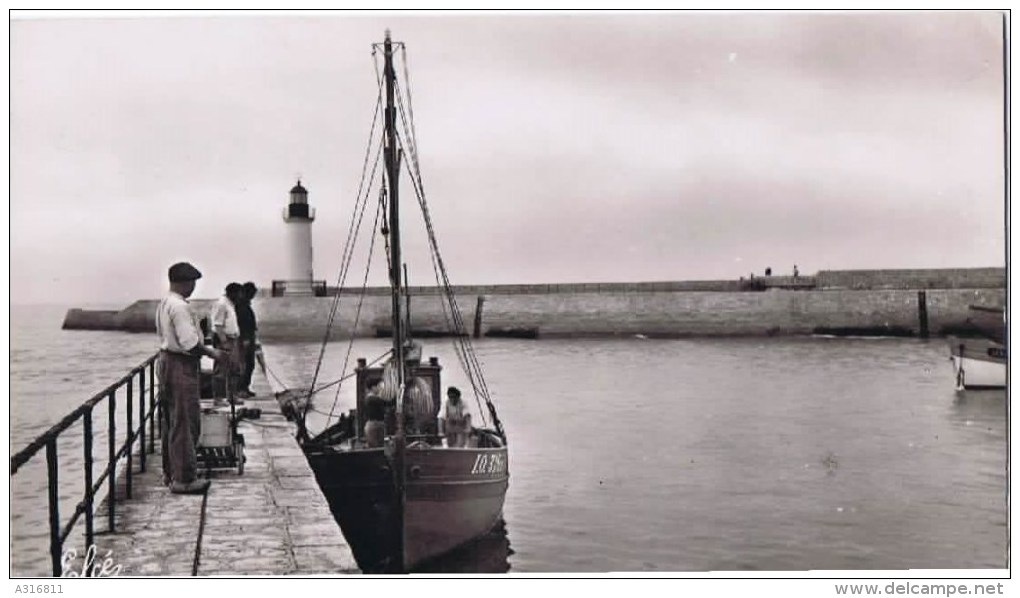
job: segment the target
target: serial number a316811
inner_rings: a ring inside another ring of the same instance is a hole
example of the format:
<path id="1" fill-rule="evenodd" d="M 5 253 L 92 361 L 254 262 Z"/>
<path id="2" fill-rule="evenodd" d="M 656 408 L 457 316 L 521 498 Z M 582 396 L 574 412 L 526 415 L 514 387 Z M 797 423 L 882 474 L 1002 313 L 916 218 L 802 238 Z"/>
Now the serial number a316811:
<path id="1" fill-rule="evenodd" d="M 62 585 L 58 584 L 20 584 L 15 586 L 14 594 L 62 594 L 63 592 Z"/>
<path id="2" fill-rule="evenodd" d="M 502 474 L 507 471 L 507 467 L 506 456 L 502 454 L 478 454 L 471 471 L 472 475 L 485 475 Z"/>

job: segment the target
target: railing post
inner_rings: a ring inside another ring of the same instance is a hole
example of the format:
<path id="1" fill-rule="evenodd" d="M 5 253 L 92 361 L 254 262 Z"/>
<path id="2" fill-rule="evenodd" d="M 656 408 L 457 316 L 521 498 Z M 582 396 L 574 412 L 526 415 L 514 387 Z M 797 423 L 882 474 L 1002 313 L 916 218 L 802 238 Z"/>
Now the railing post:
<path id="1" fill-rule="evenodd" d="M 150 383 L 149 406 L 151 417 L 149 422 L 150 428 L 150 453 L 155 453 L 155 444 L 157 419 L 155 395 L 156 384 L 157 382 L 155 374 L 155 360 L 149 363 Z"/>
<path id="2" fill-rule="evenodd" d="M 86 411 L 83 421 L 84 430 L 83 455 L 85 491 L 85 551 L 94 544 L 94 518 L 93 511 L 94 507 L 93 472 L 93 440 L 92 417 L 92 407 Z"/>
<path id="3" fill-rule="evenodd" d="M 134 380 L 133 376 L 128 379 L 126 397 L 126 441 L 125 445 L 127 449 L 126 454 L 126 497 L 131 500 L 133 492 L 133 449 L 134 439 L 133 416 L 133 400 Z"/>
<path id="4" fill-rule="evenodd" d="M 47 474 L 50 535 L 50 547 L 51 561 L 54 577 L 60 577 L 62 572 L 61 557 L 61 548 L 58 494 L 58 469 L 56 436 L 48 440 L 46 446 Z"/>
<path id="5" fill-rule="evenodd" d="M 143 474 L 146 470 L 146 428 L 145 413 L 146 385 L 145 370 L 143 367 L 139 373 L 139 399 L 138 403 L 139 421 L 139 471 Z"/>
<path id="6" fill-rule="evenodd" d="M 115 531 L 116 475 L 116 390 L 110 392 L 108 398 L 109 402 L 108 407 L 108 479 L 109 483 L 108 502 L 108 529 L 111 533 Z"/>

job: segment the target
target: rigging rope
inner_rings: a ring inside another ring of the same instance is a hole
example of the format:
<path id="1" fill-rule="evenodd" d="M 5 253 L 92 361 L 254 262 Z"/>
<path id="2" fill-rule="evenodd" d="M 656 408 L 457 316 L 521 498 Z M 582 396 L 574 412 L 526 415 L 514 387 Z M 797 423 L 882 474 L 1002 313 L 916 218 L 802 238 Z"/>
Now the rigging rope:
<path id="1" fill-rule="evenodd" d="M 413 138 L 413 132 L 409 131 L 410 109 L 405 113 L 403 98 L 403 92 L 396 95 L 403 126 L 403 136 L 397 135 L 402 144 L 408 148 L 414 168 L 408 165 L 407 170 L 412 182 L 418 202 L 422 212 L 429 238 L 430 255 L 438 287 L 443 289 L 445 298 L 451 305 L 448 313 L 445 301 L 440 303 L 448 326 L 455 331 L 454 349 L 462 368 L 468 376 L 483 423 L 487 425 L 485 415 L 479 397 L 480 393 L 488 404 L 489 399 L 480 368 L 469 345 L 465 345 L 466 329 L 449 282 L 441 256 L 438 251 L 438 247 L 424 195 L 423 183 L 417 159 L 417 150 Z M 451 326 L 451 315 L 453 322 Z"/>
<path id="2" fill-rule="evenodd" d="M 345 375 L 338 379 L 311 390 L 309 395 L 315 395 L 347 380 L 356 375 L 356 371 Z M 285 391 L 292 390 L 292 388 L 280 378 L 276 374 L 267 364 L 266 369 L 267 375 L 272 377 Z M 388 350 L 368 363 L 368 366 L 372 366 L 388 356 L 393 350 Z M 329 415 L 325 412 L 315 411 L 324 415 Z"/>
<path id="3" fill-rule="evenodd" d="M 367 177 L 368 164 L 372 151 L 373 139 L 381 110 L 383 94 L 381 80 L 378 74 L 378 61 L 374 58 L 376 54 L 373 45 L 373 61 L 376 65 L 377 79 L 377 98 L 370 130 L 354 210 L 360 215 L 356 220 L 352 218 L 341 260 L 341 268 L 338 278 L 337 288 L 331 308 L 310 389 L 314 389 L 320 372 L 333 323 L 339 308 L 341 291 L 345 284 L 360 227 L 371 186 L 366 190 L 366 180 L 371 181 L 375 176 L 382 150 L 381 139 L 373 164 L 371 174 Z M 299 427 L 301 434 L 306 436 L 306 411 L 301 416 Z M 307 396 L 306 405 L 311 404 L 311 393 Z M 339 393 L 339 387 L 333 406 L 335 408 Z M 360 314 L 361 304 L 359 300 L 358 314 Z M 361 302 L 365 296 L 362 291 Z M 350 341 L 353 345 L 353 333 Z"/>
<path id="4" fill-rule="evenodd" d="M 381 204 L 377 204 L 377 208 L 373 225 L 373 232 L 371 239 L 365 272 L 362 283 L 362 292 L 359 299 L 352 330 L 356 330 L 359 322 L 365 294 L 364 291 L 367 286 L 368 277 L 374 249 L 376 237 L 374 231 L 378 224 L 381 211 Z M 338 382 L 333 403 L 327 421 L 327 427 L 333 416 L 339 398 L 341 387 Z M 345 357 L 342 372 L 346 372 L 353 347 L 353 335 L 352 333 Z M 359 216 L 359 230 L 360 228 L 360 218 Z M 311 401 L 306 403 L 310 405 Z M 365 204 L 367 207 L 367 200 Z"/>
<path id="5" fill-rule="evenodd" d="M 377 123 L 382 104 L 382 94 L 380 89 L 378 94 L 362 169 L 362 175 L 355 204 L 355 212 L 359 211 L 357 206 L 362 205 L 359 218 L 351 220 L 341 259 L 341 268 L 338 278 L 337 288 L 329 314 L 327 324 L 310 388 L 314 388 L 318 378 L 334 320 L 339 308 L 341 294 L 353 255 L 353 251 L 367 199 L 367 192 L 363 201 L 362 196 L 365 180 L 365 174 L 368 169 L 368 164 L 372 151 L 372 139 Z M 371 177 L 375 174 L 381 149 L 381 144 L 373 165 Z"/>
<path id="6" fill-rule="evenodd" d="M 487 385 L 481 367 L 466 330 L 466 328 L 441 255 L 425 197 L 415 140 L 413 116 L 409 106 L 405 115 L 403 93 L 397 93 L 398 107 L 402 116 L 403 132 L 402 145 L 408 147 L 411 160 L 407 167 L 422 213 L 428 233 L 431 255 L 438 282 L 442 278 L 441 286 L 450 305 L 450 311 L 454 320 L 456 337 L 454 343 L 455 350 L 475 393 L 476 403 L 480 396 L 484 399 L 498 432 L 503 435 L 502 427 L 491 401 Z M 444 304 L 444 317 L 449 318 Z M 409 105 L 411 90 L 407 90 Z M 481 412 L 480 401 L 478 405 Z M 407 66 L 405 61 L 405 73 Z M 484 411 L 482 415 L 484 421 Z"/>
<path id="7" fill-rule="evenodd" d="M 428 237 L 429 251 L 437 286 L 441 288 L 443 297 L 440 303 L 447 326 L 455 332 L 453 344 L 456 355 L 472 387 L 483 423 L 487 424 L 481 400 L 485 401 L 495 429 L 505 440 L 505 435 L 492 403 L 480 364 L 472 344 L 440 251 L 426 200 L 418 155 L 409 72 L 405 44 L 398 44 L 401 49 L 404 79 L 407 83 L 406 93 L 395 81 L 395 97 L 401 118 L 396 134 L 398 149 L 406 149 L 409 160 L 404 160 L 424 221 Z M 355 374 L 344 375 L 338 380 L 316 388 L 332 327 L 339 311 L 341 292 L 346 282 L 371 190 L 381 160 L 384 144 L 381 134 L 370 174 L 368 167 L 382 104 L 384 86 L 383 77 L 379 70 L 378 45 L 373 43 L 372 54 L 377 81 L 378 93 L 354 209 L 358 218 L 352 218 L 342 255 L 336 293 L 330 309 L 327 325 L 300 424 L 303 434 L 306 414 L 311 411 L 328 416 L 327 425 L 333 418 L 339 399 L 342 382 Z M 391 188 L 397 181 L 389 181 L 389 169 L 379 176 L 381 186 L 366 268 L 354 323 L 355 330 L 360 319 L 375 243 L 375 232 L 381 214 L 385 217 L 389 209 L 385 192 L 387 182 Z M 311 408 L 311 396 L 335 385 L 337 388 L 329 414 Z M 391 275 L 394 270 L 389 250 L 389 236 L 385 223 L 382 227 L 388 268 Z M 345 355 L 342 372 L 346 372 L 354 342 L 353 333 Z M 373 363 L 392 353 L 388 350 Z M 404 98 L 405 92 L 407 97 L 406 108 Z M 399 284 L 399 279 L 391 282 Z"/>

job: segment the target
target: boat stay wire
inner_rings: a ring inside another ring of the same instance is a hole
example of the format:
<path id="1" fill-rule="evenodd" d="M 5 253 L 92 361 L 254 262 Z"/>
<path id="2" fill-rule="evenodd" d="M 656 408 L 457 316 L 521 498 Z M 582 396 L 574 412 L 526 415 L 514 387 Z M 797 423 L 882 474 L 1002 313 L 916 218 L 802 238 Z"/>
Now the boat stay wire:
<path id="1" fill-rule="evenodd" d="M 479 399 L 480 390 L 488 403 L 487 389 L 480 388 L 476 380 L 475 365 L 472 361 L 473 353 L 466 349 L 461 338 L 467 335 L 455 299 L 450 301 L 450 290 L 441 256 L 439 252 L 424 196 L 424 190 L 417 150 L 415 129 L 410 99 L 411 95 L 410 84 L 405 88 L 408 98 L 406 110 L 403 98 L 405 94 L 398 81 L 396 99 L 403 127 L 402 135 L 398 134 L 398 138 L 402 147 L 406 147 L 409 158 L 406 168 L 422 212 L 429 238 L 430 255 L 436 280 L 437 287 L 442 288 L 444 297 L 450 305 L 442 301 L 440 303 L 447 326 L 455 332 L 454 348 L 462 368 L 468 376 L 484 424 L 486 418 Z M 406 79 L 407 67 L 405 62 L 404 69 Z M 479 368 L 476 375 L 480 378 L 481 373 Z"/>
<path id="2" fill-rule="evenodd" d="M 408 82 L 406 93 L 408 99 L 406 111 L 403 99 L 404 93 L 397 93 L 397 102 L 403 126 L 402 145 L 407 147 L 410 158 L 407 162 L 407 170 L 419 204 L 426 227 L 437 284 L 443 289 L 445 298 L 449 305 L 449 314 L 444 303 L 443 311 L 449 325 L 452 317 L 454 333 L 454 347 L 472 386 L 478 406 L 484 422 L 485 418 L 478 397 L 484 400 L 497 431 L 505 439 L 504 431 L 493 406 L 480 364 L 472 345 L 441 255 L 425 195 L 415 139 L 413 116 L 410 106 L 411 90 Z"/>
<path id="3" fill-rule="evenodd" d="M 334 295 L 316 365 L 306 402 L 306 406 L 311 404 L 311 394 L 317 382 L 333 325 L 338 312 L 342 289 L 345 285 L 365 209 L 371 185 L 366 183 L 374 178 L 379 164 L 382 148 L 381 142 L 376 152 L 375 158 L 372 162 L 371 174 L 366 175 L 372 153 L 374 133 L 377 127 L 382 105 L 382 90 L 380 85 L 369 134 L 354 211 L 359 216 L 351 219 L 341 258 L 341 265 L 337 280 L 337 289 Z M 302 413 L 299 423 L 299 431 L 302 436 L 307 436 L 306 424 L 306 413 Z M 359 298 L 358 315 L 361 310 L 361 302 L 364 298 L 364 291 Z M 335 408 L 339 393 L 339 386 L 333 406 Z M 347 364 L 345 360 L 344 371 Z"/>
<path id="4" fill-rule="evenodd" d="M 367 285 L 376 237 L 372 234 L 366 266 L 361 287 L 362 291 L 359 298 L 354 320 L 352 326 L 352 330 L 356 330 L 360 319 L 365 295 L 364 291 Z M 337 383 L 334 400 L 330 409 L 329 416 L 326 423 L 327 427 L 332 419 L 339 400 L 341 388 L 341 384 Z M 352 352 L 354 335 L 352 333 L 345 354 L 343 366 L 340 372 L 346 372 L 350 361 L 350 356 Z M 382 209 L 381 203 L 377 203 L 375 216 L 373 226 L 373 232 L 378 225 Z M 366 201 L 362 208 L 362 216 L 364 212 L 364 206 L 368 206 Z M 311 401 L 307 401 L 305 405 L 311 405 Z M 359 215 L 359 229 L 361 219 Z M 337 297 L 340 294 L 338 288 Z"/>
<path id="5" fill-rule="evenodd" d="M 453 345 L 461 366 L 469 379 L 484 426 L 490 418 L 496 430 L 505 441 L 505 433 L 497 416 L 476 354 L 473 347 L 441 254 L 425 195 L 418 155 L 405 46 L 400 44 L 406 90 L 396 83 L 396 102 L 400 118 L 396 137 L 398 147 L 406 152 L 408 160 L 402 160 L 409 176 L 424 220 L 436 284 L 442 291 L 441 308 L 448 327 L 453 333 Z M 384 91 L 384 81 L 380 74 L 376 48 L 373 46 L 373 59 L 377 78 L 378 94 L 353 212 L 357 217 L 352 217 L 342 254 L 340 272 L 317 362 L 299 425 L 300 432 L 307 438 L 305 419 L 309 410 L 327 415 L 327 427 L 333 418 L 339 400 L 342 382 L 354 374 L 346 374 L 354 340 L 352 333 L 345 356 L 341 378 L 331 383 L 316 388 L 331 331 L 338 313 L 341 295 L 349 274 L 354 251 L 383 152 L 383 136 L 375 140 Z M 380 217 L 385 218 L 389 208 L 386 195 L 387 172 L 379 173 L 380 190 L 366 266 L 354 323 L 357 328 L 365 295 Z M 333 403 L 328 414 L 312 408 L 311 396 L 335 385 L 336 389 Z M 381 229 L 385 245 L 389 246 L 388 229 L 384 222 Z M 390 272 L 393 267 L 388 250 L 386 256 Z M 489 419 L 481 405 L 483 399 L 487 407 Z M 392 349 L 379 358 L 392 354 Z M 371 161 L 374 147 L 375 158 Z"/>

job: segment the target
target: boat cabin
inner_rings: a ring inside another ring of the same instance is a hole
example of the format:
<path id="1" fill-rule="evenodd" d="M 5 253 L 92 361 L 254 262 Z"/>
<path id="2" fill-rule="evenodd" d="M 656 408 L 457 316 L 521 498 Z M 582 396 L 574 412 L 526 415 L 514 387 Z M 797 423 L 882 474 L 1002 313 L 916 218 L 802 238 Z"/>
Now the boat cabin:
<path id="1" fill-rule="evenodd" d="M 443 394 L 440 375 L 442 369 L 436 357 L 430 357 L 428 363 L 420 363 L 408 368 L 412 380 L 419 379 L 419 388 L 427 388 L 430 402 L 427 414 L 422 413 L 423 408 L 415 409 L 411 402 L 405 403 L 405 427 L 408 431 L 408 438 L 434 438 L 438 440 L 438 415 L 442 402 Z M 358 358 L 356 371 L 356 408 L 354 416 L 355 437 L 360 441 L 364 440 L 364 424 L 365 402 L 370 381 L 384 379 L 384 368 L 380 366 L 369 367 L 364 358 Z M 386 419 L 386 435 L 393 435 L 396 430 L 395 415 L 391 412 Z M 414 434 L 410 431 L 413 424 Z"/>

